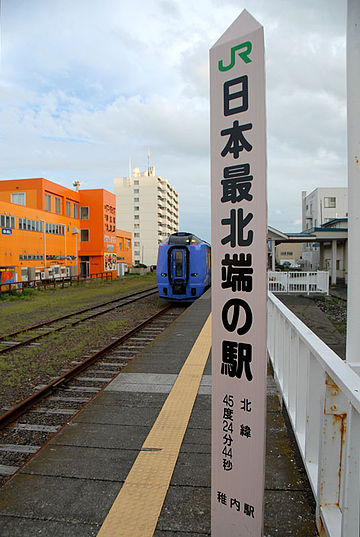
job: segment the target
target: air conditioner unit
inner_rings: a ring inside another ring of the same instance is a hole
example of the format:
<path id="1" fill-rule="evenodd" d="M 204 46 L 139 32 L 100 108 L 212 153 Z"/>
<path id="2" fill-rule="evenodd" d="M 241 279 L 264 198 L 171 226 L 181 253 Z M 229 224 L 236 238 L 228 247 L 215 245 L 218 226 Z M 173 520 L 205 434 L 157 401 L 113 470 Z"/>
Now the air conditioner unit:
<path id="1" fill-rule="evenodd" d="M 24 282 L 29 280 L 29 275 L 28 267 L 22 267 L 21 270 L 21 280 Z"/>
<path id="2" fill-rule="evenodd" d="M 69 275 L 69 269 L 70 268 L 64 266 L 60 267 L 60 276 L 63 277 L 68 277 Z"/>
<path id="3" fill-rule="evenodd" d="M 52 270 L 52 273 L 55 278 L 58 278 L 60 275 L 60 265 L 52 265 L 49 270 Z"/>
<path id="4" fill-rule="evenodd" d="M 45 279 L 53 279 L 54 275 L 53 277 L 53 271 L 50 267 L 49 269 L 45 269 Z"/>

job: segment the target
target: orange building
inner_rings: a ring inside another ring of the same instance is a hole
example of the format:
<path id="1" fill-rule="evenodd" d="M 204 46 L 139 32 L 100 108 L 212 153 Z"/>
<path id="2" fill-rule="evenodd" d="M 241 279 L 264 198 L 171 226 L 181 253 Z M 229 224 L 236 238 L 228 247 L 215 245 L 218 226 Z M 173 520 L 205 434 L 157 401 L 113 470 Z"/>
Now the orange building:
<path id="1" fill-rule="evenodd" d="M 117 254 L 117 259 L 118 263 L 125 263 L 128 267 L 132 266 L 132 233 L 125 231 L 116 229 Z"/>
<path id="2" fill-rule="evenodd" d="M 130 234 L 116 229 L 116 199 L 114 194 L 102 189 L 74 191 L 42 178 L 0 181 L 0 225 L 1 229 L 0 248 L 0 273 L 2 281 L 18 281 L 30 279 L 77 275 L 79 270 L 82 277 L 111 270 L 114 278 L 119 272 L 119 263 L 126 263 L 131 255 L 132 239 Z M 124 260 L 120 260 L 120 248 L 125 242 L 130 253 Z"/>

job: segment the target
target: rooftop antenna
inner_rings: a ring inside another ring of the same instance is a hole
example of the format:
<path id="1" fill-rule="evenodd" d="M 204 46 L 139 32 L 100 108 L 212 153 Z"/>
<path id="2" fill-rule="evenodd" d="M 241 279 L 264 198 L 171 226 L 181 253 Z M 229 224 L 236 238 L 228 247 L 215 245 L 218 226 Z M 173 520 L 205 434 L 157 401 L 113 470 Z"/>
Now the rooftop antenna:
<path id="1" fill-rule="evenodd" d="M 78 180 L 74 180 L 72 184 L 76 191 L 78 191 L 81 184 L 82 183 Z"/>
<path id="2" fill-rule="evenodd" d="M 148 148 L 147 153 L 148 169 L 148 176 L 150 176 L 150 151 Z"/>

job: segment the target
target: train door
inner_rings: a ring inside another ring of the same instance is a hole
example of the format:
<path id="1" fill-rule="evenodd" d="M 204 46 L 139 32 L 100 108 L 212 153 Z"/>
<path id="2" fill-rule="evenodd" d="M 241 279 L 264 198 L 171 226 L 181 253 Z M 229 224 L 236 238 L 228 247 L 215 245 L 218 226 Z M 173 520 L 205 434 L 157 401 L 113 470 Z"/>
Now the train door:
<path id="1" fill-rule="evenodd" d="M 182 248 L 173 248 L 169 253 L 169 272 L 171 276 L 171 280 L 173 292 L 174 295 L 182 295 L 186 294 L 186 286 L 188 281 L 189 275 L 188 276 L 189 268 L 189 253 L 187 248 Z"/>

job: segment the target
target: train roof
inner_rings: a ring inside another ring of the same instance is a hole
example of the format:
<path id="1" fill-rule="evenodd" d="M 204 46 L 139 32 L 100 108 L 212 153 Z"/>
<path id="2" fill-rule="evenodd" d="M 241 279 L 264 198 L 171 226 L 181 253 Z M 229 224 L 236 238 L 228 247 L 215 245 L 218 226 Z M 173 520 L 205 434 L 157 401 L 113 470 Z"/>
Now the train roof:
<path id="1" fill-rule="evenodd" d="M 178 232 L 171 235 L 166 239 L 163 242 L 163 243 L 175 245 L 176 244 L 189 245 L 187 244 L 202 243 L 208 245 L 210 248 L 210 244 L 196 236 L 195 234 L 187 232 Z"/>

